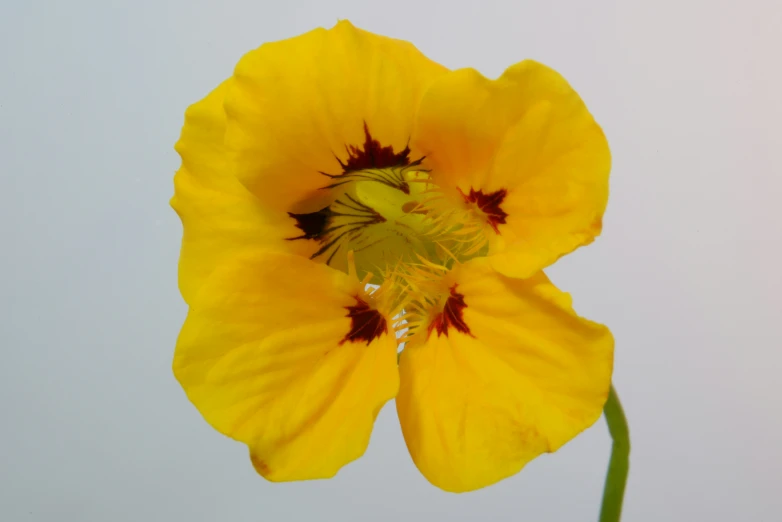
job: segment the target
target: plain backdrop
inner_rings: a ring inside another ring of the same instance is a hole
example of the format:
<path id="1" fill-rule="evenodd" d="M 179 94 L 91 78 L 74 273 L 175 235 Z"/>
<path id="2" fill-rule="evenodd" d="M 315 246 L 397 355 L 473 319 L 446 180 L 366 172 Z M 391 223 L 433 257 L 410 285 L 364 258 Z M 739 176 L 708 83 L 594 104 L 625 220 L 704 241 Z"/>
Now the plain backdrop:
<path id="1" fill-rule="evenodd" d="M 572 293 L 579 313 L 610 325 L 617 339 L 615 381 L 628 413 L 634 442 L 624 521 L 782 521 L 782 281 L 782 160 L 781 4 L 777 1 L 664 0 L 387 1 L 196 1 L 192 0 L 70 1 L 3 0 L 0 11 L 0 520 L 97 522 L 216 521 L 596 521 L 610 441 L 603 420 L 555 454 L 543 456 L 515 477 L 477 492 L 453 496 L 433 487 L 418 473 L 407 454 L 392 404 L 382 410 L 366 455 L 330 480 L 272 485 L 253 473 L 244 447 L 212 431 L 188 402 L 169 371 L 174 343 L 186 311 L 175 284 L 181 225 L 168 204 L 179 159 L 173 150 L 186 108 L 226 77 L 242 54 L 266 41 L 287 38 L 346 17 L 362 28 L 414 42 L 425 54 L 451 68 L 473 66 L 493 78 L 519 59 L 534 58 L 560 70 L 582 95 L 609 137 L 613 152 L 612 197 L 600 240 L 560 261 L 549 273 L 560 287 Z"/>

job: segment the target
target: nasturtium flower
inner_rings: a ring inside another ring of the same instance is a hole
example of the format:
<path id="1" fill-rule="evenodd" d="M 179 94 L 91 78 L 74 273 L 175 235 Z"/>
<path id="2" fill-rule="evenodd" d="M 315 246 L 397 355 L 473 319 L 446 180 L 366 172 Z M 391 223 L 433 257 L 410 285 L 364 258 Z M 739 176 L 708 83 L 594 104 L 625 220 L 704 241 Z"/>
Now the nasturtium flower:
<path id="1" fill-rule="evenodd" d="M 411 44 L 365 32 L 343 21 L 330 30 L 318 29 L 292 39 L 266 44 L 242 57 L 232 77 L 188 110 L 177 149 L 182 158 L 172 202 L 184 225 L 178 284 L 190 309 L 175 349 L 174 372 L 189 398 L 214 429 L 247 445 L 255 470 L 272 482 L 330 477 L 365 451 L 377 412 L 394 397 L 405 441 L 416 466 L 432 484 L 455 493 L 480 488 L 512 475 L 538 455 L 556 450 L 598 419 L 610 388 L 614 342 L 608 328 L 577 316 L 568 297 L 550 282 L 541 269 L 598 236 L 607 199 L 610 158 L 606 138 L 578 95 L 558 73 L 532 60 L 513 65 L 496 81 L 469 69 L 451 71 L 427 59 Z"/>

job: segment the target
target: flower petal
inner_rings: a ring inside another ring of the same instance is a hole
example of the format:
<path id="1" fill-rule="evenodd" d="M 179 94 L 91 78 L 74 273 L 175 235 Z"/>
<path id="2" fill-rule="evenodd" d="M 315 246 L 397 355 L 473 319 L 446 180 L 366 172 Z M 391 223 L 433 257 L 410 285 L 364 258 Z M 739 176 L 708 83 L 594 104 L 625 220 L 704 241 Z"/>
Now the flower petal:
<path id="1" fill-rule="evenodd" d="M 426 155 L 434 180 L 453 196 L 480 207 L 487 213 L 487 233 L 492 237 L 493 266 L 504 274 L 516 277 L 528 277 L 579 246 L 589 243 L 600 233 L 602 215 L 607 204 L 610 155 L 606 139 L 579 96 L 557 72 L 536 62 L 525 61 L 511 67 L 497 80 L 488 80 L 472 69 L 457 70 L 441 77 L 434 82 L 422 101 L 412 143 Z M 492 208 L 481 207 L 482 200 L 493 201 Z"/>
<path id="2" fill-rule="evenodd" d="M 230 172 L 224 146 L 226 119 L 223 104 L 230 80 L 222 84 L 201 101 L 188 108 L 181 136 L 175 147 L 182 159 L 182 165 L 174 177 L 175 194 L 170 203 L 181 218 L 184 228 L 179 267 L 179 287 L 186 302 L 191 302 L 209 274 L 222 262 L 244 252 L 272 248 L 303 253 L 312 247 L 301 243 L 285 241 L 285 237 L 293 237 L 299 233 L 291 219 L 268 212 L 260 203 Z"/>
<path id="3" fill-rule="evenodd" d="M 572 309 L 569 296 L 556 289 L 542 272 L 527 280 L 507 278 L 495 272 L 484 259 L 472 261 L 454 270 L 455 285 L 443 314 L 435 319 L 429 329 L 414 335 L 402 353 L 400 361 L 401 386 L 396 402 L 405 440 L 415 464 L 430 482 L 446 491 L 461 492 L 484 487 L 516 473 L 528 462 L 542 453 L 554 451 L 597 420 L 609 392 L 612 368 L 613 340 L 608 328 L 578 317 Z"/>
<path id="4" fill-rule="evenodd" d="M 294 38 L 266 44 L 244 56 L 237 66 L 226 106 L 229 116 L 227 144 L 233 151 L 237 177 L 264 203 L 281 211 L 310 212 L 322 209 L 330 191 L 319 190 L 330 183 L 322 173 L 338 175 L 346 168 L 367 163 L 351 159 L 350 148 L 376 142 L 377 160 L 398 162 L 410 139 L 414 115 L 424 91 L 434 78 L 446 72 L 445 68 L 429 60 L 409 43 L 368 33 L 343 20 L 330 30 L 318 29 Z"/>
<path id="5" fill-rule="evenodd" d="M 272 482 L 331 477 L 346 464 L 361 456 L 367 447 L 374 420 L 381 407 L 397 393 L 396 339 L 384 316 L 356 297 L 361 290 L 358 281 L 343 273 L 296 255 L 264 252 L 217 268 L 194 300 L 178 341 L 173 367 L 177 379 L 206 420 L 218 431 L 248 445 L 255 470 Z"/>

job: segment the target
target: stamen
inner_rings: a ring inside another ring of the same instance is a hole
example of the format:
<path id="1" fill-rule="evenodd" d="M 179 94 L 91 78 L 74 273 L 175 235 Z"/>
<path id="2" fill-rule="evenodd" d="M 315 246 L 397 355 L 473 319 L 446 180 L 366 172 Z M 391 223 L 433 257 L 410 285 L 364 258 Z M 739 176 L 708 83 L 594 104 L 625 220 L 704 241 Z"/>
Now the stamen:
<path id="1" fill-rule="evenodd" d="M 357 279 L 357 273 L 355 263 L 355 258 L 354 253 L 351 249 L 347 254 L 348 275 L 351 280 Z M 363 288 L 367 285 L 363 283 L 362 288 Z"/>

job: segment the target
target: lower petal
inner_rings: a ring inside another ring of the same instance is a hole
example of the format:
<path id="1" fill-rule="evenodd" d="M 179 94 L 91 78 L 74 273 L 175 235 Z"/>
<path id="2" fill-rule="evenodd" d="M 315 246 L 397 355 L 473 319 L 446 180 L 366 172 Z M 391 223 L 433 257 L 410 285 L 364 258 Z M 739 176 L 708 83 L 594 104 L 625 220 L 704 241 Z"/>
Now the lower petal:
<path id="1" fill-rule="evenodd" d="M 528 462 L 544 452 L 554 451 L 597 420 L 608 394 L 612 369 L 613 339 L 608 329 L 577 316 L 571 307 L 569 297 L 555 288 L 542 273 L 526 280 L 510 279 L 495 272 L 483 259 L 456 268 L 453 291 L 459 302 L 458 321 L 452 319 L 450 328 L 441 321 L 433 328 L 414 335 L 401 355 L 400 364 L 401 387 L 397 399 L 397 409 L 408 448 L 416 465 L 429 481 L 446 491 L 461 492 L 481 488 L 517 473 Z"/>
<path id="2" fill-rule="evenodd" d="M 286 254 L 269 253 L 252 256 L 216 269 L 193 302 L 177 344 L 173 371 L 192 402 L 215 429 L 249 446 L 253 464 L 259 473 L 273 482 L 331 477 L 346 464 L 361 456 L 366 449 L 375 417 L 383 405 L 397 393 L 396 340 L 385 318 L 362 301 L 360 285 L 343 273 L 301 257 Z M 356 325 L 357 309 L 375 320 Z"/>

